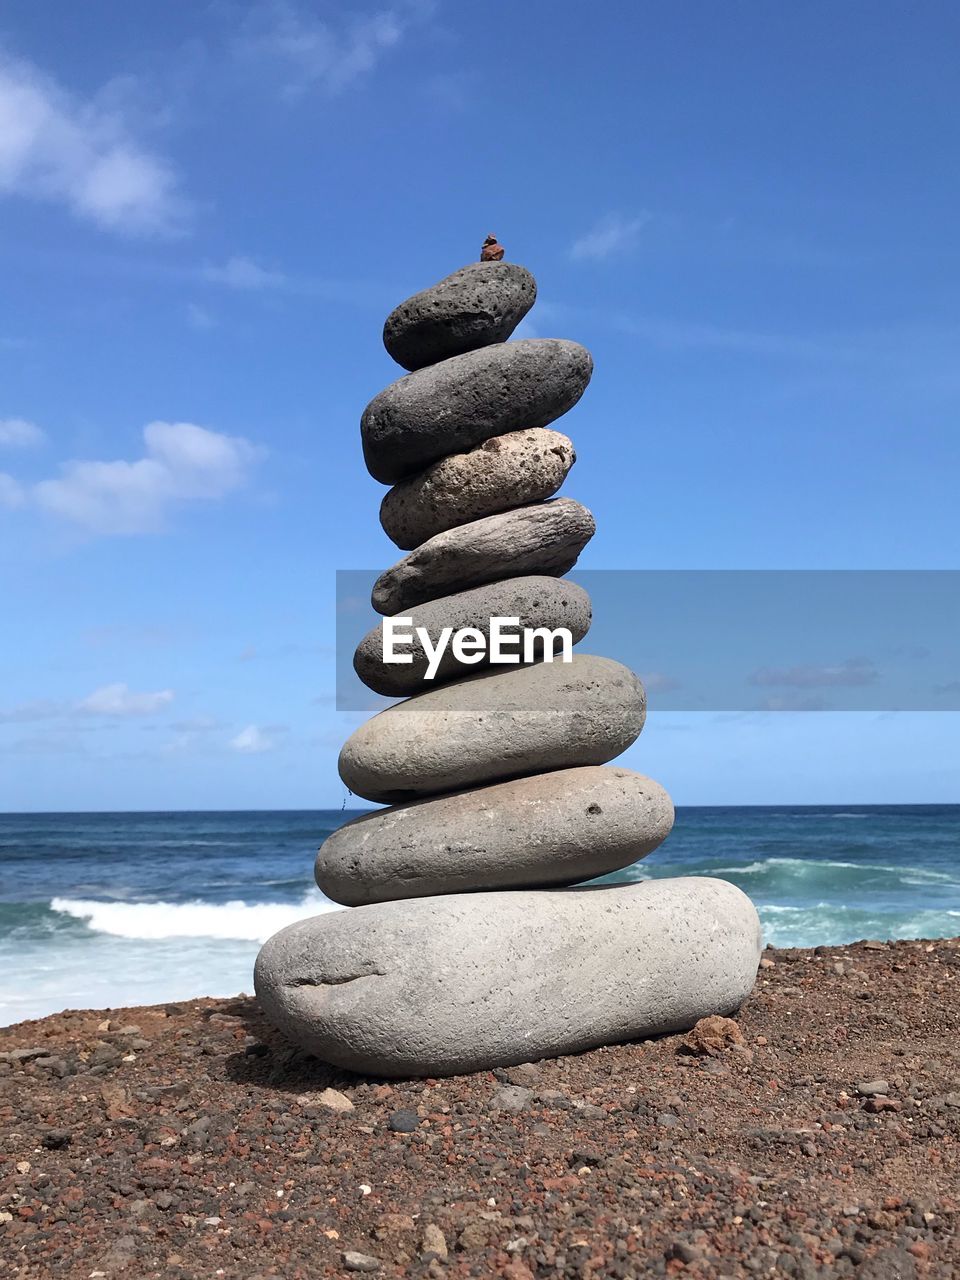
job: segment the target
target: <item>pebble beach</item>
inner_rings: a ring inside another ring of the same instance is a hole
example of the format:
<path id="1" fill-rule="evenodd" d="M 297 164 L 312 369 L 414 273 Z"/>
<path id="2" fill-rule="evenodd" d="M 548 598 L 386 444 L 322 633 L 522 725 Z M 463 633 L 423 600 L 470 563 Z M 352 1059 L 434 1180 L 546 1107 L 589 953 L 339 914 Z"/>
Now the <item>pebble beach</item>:
<path id="1" fill-rule="evenodd" d="M 960 939 L 765 950 L 755 991 L 730 1026 L 713 1035 L 669 1036 L 511 1068 L 441 1079 L 386 1081 L 343 1073 L 302 1053 L 271 1028 L 250 996 L 136 1008 L 66 1012 L 0 1030 L 0 1275 L 32 1280 L 100 1276 L 309 1280 L 357 1273 L 394 1277 L 489 1277 L 794 1276 L 818 1280 L 956 1276 L 960 1135 Z"/>

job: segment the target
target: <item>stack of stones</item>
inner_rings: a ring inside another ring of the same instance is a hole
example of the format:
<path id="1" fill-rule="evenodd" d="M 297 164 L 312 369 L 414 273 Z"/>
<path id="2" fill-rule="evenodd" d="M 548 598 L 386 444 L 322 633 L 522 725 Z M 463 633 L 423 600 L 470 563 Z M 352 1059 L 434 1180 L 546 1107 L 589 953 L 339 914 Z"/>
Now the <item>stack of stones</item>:
<path id="1" fill-rule="evenodd" d="M 735 1012 L 753 986 L 761 947 L 759 921 L 750 900 L 727 882 L 702 877 L 570 888 L 634 863 L 662 843 L 674 822 L 671 800 L 659 783 L 609 762 L 634 742 L 644 725 L 646 695 L 636 675 L 612 659 L 575 653 L 569 663 L 540 648 L 526 665 L 464 666 L 449 652 L 429 684 L 422 647 L 408 664 L 385 663 L 379 626 L 357 648 L 354 669 L 371 690 L 403 699 L 360 726 L 341 749 L 340 776 L 352 793 L 389 806 L 350 822 L 327 839 L 317 856 L 316 881 L 329 898 L 353 908 L 298 922 L 268 940 L 257 959 L 255 988 L 268 1015 L 307 1051 L 345 1068 L 387 1076 L 436 1075 L 503 1066 L 691 1026 L 700 1016 Z M 441 627 L 472 628 L 488 636 L 492 617 L 518 618 L 521 628 L 567 628 L 577 642 L 589 631 L 592 605 L 584 589 L 564 579 L 595 530 L 592 514 L 573 498 L 554 498 L 576 458 L 572 442 L 549 425 L 578 403 L 592 374 L 592 357 L 576 342 L 551 339 L 507 340 L 536 299 L 535 281 L 523 267 L 494 260 L 468 266 L 405 302 L 388 317 L 383 336 L 389 354 L 410 372 L 376 396 L 361 418 L 364 458 L 372 477 L 390 486 L 379 512 L 383 529 L 406 555 L 377 579 L 372 601 L 379 614 L 408 617 L 436 643 Z"/>

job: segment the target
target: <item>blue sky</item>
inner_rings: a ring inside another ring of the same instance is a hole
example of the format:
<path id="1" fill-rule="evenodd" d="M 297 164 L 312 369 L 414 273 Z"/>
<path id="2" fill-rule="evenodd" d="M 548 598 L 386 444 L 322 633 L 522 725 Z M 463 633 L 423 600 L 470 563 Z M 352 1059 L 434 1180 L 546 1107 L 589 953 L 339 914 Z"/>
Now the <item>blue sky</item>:
<path id="1" fill-rule="evenodd" d="M 580 560 L 583 568 L 956 568 L 960 317 L 957 313 L 960 84 L 954 70 L 960 19 L 953 5 L 702 3 L 583 6 L 558 0 L 476 6 L 385 0 L 384 6 L 259 2 L 133 6 L 110 0 L 52 9 L 10 0 L 0 22 L 0 808 L 17 809 L 340 806 L 335 751 L 357 717 L 333 710 L 334 570 L 382 567 L 398 557 L 375 518 L 382 490 L 362 469 L 357 420 L 366 402 L 398 373 L 379 342 L 383 317 L 399 300 L 473 258 L 488 230 L 537 276 L 541 294 L 525 332 L 584 341 L 597 361 L 589 392 L 563 423 L 580 456 L 564 490 L 595 510 L 599 532 Z M 624 761 L 662 779 L 680 803 L 960 800 L 956 714 L 658 714 L 654 694 L 648 728 Z M 768 655 L 771 669 L 804 663 L 800 653 Z M 876 657 L 837 650 L 834 664 Z"/>

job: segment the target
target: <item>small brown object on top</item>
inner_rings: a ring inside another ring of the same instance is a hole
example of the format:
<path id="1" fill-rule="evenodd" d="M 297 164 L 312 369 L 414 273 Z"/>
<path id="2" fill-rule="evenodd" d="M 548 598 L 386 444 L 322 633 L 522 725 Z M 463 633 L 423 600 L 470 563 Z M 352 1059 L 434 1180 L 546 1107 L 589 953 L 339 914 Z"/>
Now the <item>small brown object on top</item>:
<path id="1" fill-rule="evenodd" d="M 504 258 L 505 250 L 503 246 L 498 243 L 496 236 L 491 234 L 486 237 L 482 247 L 480 258 L 481 262 L 495 261 L 499 262 Z"/>

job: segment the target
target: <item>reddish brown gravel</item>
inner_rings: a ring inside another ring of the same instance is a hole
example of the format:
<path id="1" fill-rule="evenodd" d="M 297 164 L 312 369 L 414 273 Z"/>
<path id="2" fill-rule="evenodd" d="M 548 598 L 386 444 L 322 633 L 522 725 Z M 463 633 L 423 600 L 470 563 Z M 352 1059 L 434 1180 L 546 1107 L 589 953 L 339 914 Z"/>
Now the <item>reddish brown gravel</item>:
<path id="1" fill-rule="evenodd" d="M 766 952 L 756 991 L 737 1019 L 739 1031 L 714 1025 L 695 1037 L 674 1036 L 506 1070 L 451 1079 L 386 1083 L 345 1075 L 297 1052 L 266 1024 L 253 999 L 201 1000 L 175 1006 L 68 1013 L 0 1030 L 0 1277 L 281 1278 L 289 1280 L 348 1275 L 475 1277 L 775 1276 L 885 1280 L 960 1276 L 957 1211 L 960 1200 L 960 940 Z"/>

